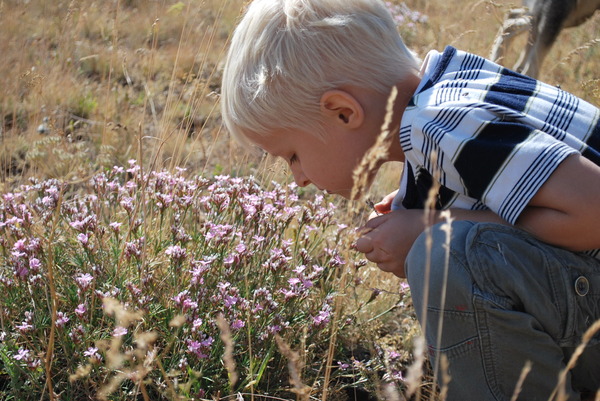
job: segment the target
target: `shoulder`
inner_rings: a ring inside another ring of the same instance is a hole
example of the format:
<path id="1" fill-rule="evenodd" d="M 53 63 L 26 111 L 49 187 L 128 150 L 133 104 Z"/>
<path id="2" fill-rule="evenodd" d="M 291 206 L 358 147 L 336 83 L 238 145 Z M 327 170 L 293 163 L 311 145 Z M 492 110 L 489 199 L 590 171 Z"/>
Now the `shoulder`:
<path id="1" fill-rule="evenodd" d="M 486 100 L 487 93 L 492 86 L 499 81 L 502 73 L 502 67 L 482 57 L 452 48 L 448 46 L 443 52 L 431 51 L 426 57 L 421 70 L 422 79 L 420 84 L 408 105 L 403 125 L 409 124 L 417 114 L 430 119 L 431 108 L 438 108 L 442 109 L 462 106 L 471 107 L 476 103 L 483 104 Z"/>
<path id="2" fill-rule="evenodd" d="M 459 50 L 453 47 L 449 46 L 442 52 L 433 51 L 429 52 L 423 64 L 422 72 L 423 82 L 418 91 L 425 92 L 432 89 L 449 86 L 456 82 L 460 82 L 460 85 L 467 85 L 471 82 L 475 82 L 481 79 L 492 79 L 497 78 L 504 68 L 497 64 L 478 55 Z"/>

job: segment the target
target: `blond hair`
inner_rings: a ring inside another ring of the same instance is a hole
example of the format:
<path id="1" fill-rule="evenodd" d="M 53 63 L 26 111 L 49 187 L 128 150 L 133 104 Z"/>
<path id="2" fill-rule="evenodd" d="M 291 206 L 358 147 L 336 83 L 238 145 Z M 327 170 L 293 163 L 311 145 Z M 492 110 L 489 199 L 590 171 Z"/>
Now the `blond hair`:
<path id="1" fill-rule="evenodd" d="M 405 45 L 387 8 L 381 0 L 254 0 L 249 6 L 233 34 L 223 74 L 221 106 L 224 123 L 232 135 L 243 142 L 247 142 L 243 133 L 262 135 L 281 129 L 301 129 L 321 135 L 320 98 L 325 91 L 350 85 L 375 90 L 383 94 L 389 94 L 392 86 L 407 75 L 418 70 L 419 60 Z"/>

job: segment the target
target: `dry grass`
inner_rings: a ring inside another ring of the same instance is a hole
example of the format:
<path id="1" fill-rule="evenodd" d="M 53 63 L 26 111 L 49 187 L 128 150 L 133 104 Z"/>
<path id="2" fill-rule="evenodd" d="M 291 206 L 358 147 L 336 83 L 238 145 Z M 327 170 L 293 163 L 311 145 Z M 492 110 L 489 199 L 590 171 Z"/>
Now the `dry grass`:
<path id="1" fill-rule="evenodd" d="M 466 0 L 459 3 L 439 0 L 410 0 L 406 2 L 411 8 L 424 12 L 429 18 L 428 24 L 419 26 L 409 44 L 422 56 L 430 49 L 440 50 L 449 45 L 487 57 L 491 49 L 495 35 L 500 27 L 505 14 L 511 7 L 520 6 L 521 2 L 514 0 Z M 600 57 L 600 46 L 597 42 L 600 30 L 600 13 L 596 13 L 594 17 L 579 27 L 563 30 L 541 69 L 540 79 L 551 84 L 557 85 L 596 104 L 600 103 L 600 98 L 592 93 L 592 88 L 585 88 L 598 78 L 597 63 Z M 524 44 L 525 36 L 516 39 L 511 51 L 507 55 L 507 65 L 512 66 Z M 597 83 L 593 87 L 598 88 Z"/>
<path id="2" fill-rule="evenodd" d="M 130 158 L 140 159 L 159 168 L 186 165 L 200 172 L 234 171 L 240 163 L 240 151 L 232 151 L 226 135 L 221 131 L 217 95 L 220 83 L 220 65 L 228 36 L 243 3 L 239 0 L 175 3 L 159 1 L 76 2 L 64 3 L 33 0 L 20 2 L 3 2 L 0 11 L 0 53 L 0 86 L 4 89 L 0 104 L 0 131 L 2 135 L 2 148 L 0 152 L 0 178 L 3 183 L 21 182 L 29 176 L 81 179 L 90 172 L 126 162 Z"/>
<path id="3" fill-rule="evenodd" d="M 3 95 L 0 99 L 0 191 L 7 192 L 30 177 L 65 179 L 74 182 L 82 181 L 94 173 L 117 164 L 126 165 L 128 159 L 137 159 L 140 164 L 158 169 L 183 166 L 202 174 L 258 175 L 266 186 L 272 179 L 292 181 L 283 165 L 271 158 L 259 158 L 241 150 L 222 129 L 218 106 L 221 64 L 227 40 L 245 0 L 193 0 L 183 3 L 147 0 L 56 2 L 42 0 L 0 1 L 0 87 Z M 458 11 L 456 2 L 441 0 L 408 0 L 406 5 L 427 15 L 429 22 L 416 26 L 406 37 L 407 43 L 422 57 L 431 49 L 441 50 L 448 44 L 487 57 L 505 12 L 517 2 L 506 0 L 462 0 Z M 545 62 L 540 79 L 555 84 L 593 103 L 600 104 L 600 78 L 598 74 L 600 17 L 599 13 L 582 26 L 564 31 Z M 360 328 L 370 331 L 380 347 L 403 349 L 405 361 L 410 358 L 411 339 L 417 332 L 408 299 L 401 307 L 387 308 L 397 297 L 398 280 L 367 265 L 359 274 L 365 288 L 378 288 L 381 302 L 369 310 L 370 316 L 359 310 L 355 315 L 370 324 Z M 397 186 L 401 167 L 396 163 L 381 170 L 369 196 L 376 200 Z M 360 224 L 361 217 L 350 211 L 342 219 L 350 225 Z M 296 362 L 297 355 L 282 343 L 285 353 Z M 395 317 L 384 321 L 373 319 L 380 314 Z M 522 39 L 516 41 L 513 50 L 523 45 Z M 293 384 L 303 389 L 300 377 Z M 507 61 L 516 60 L 516 49 Z"/>
<path id="4" fill-rule="evenodd" d="M 223 55 L 227 40 L 243 5 L 243 0 L 174 2 L 130 0 L 111 2 L 94 2 L 90 0 L 63 2 L 29 0 L 0 2 L 0 87 L 4 88 L 0 106 L 0 181 L 5 188 L 30 177 L 64 177 L 74 180 L 84 179 L 92 172 L 135 158 L 159 168 L 185 165 L 201 173 L 270 174 L 273 170 L 258 169 L 260 160 L 245 153 L 222 131 L 218 108 L 218 96 Z M 429 21 L 404 31 L 407 43 L 423 57 L 429 49 L 442 49 L 448 44 L 482 55 L 487 55 L 504 14 L 515 2 L 507 0 L 466 0 L 461 3 L 461 15 L 456 14 L 456 4 L 440 0 L 408 0 L 408 6 L 425 14 Z M 599 55 L 600 14 L 582 26 L 564 31 L 548 57 L 540 78 L 593 102 L 599 103 L 600 86 L 596 65 Z M 524 44 L 522 37 L 508 56 L 509 63 L 516 59 L 517 49 Z M 378 186 L 373 193 L 378 196 L 388 190 Z M 397 174 L 391 179 L 382 177 L 394 187 Z"/>

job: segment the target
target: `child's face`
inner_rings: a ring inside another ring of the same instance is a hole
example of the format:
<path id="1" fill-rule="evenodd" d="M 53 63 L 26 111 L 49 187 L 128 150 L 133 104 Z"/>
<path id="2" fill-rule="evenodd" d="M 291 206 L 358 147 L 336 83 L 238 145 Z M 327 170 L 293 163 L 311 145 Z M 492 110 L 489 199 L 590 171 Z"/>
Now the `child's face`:
<path id="1" fill-rule="evenodd" d="M 266 136 L 248 135 L 248 139 L 267 152 L 272 155 L 284 158 L 287 162 L 294 176 L 295 183 L 302 187 L 312 184 L 321 190 L 340 195 L 346 198 L 350 198 L 353 186 L 353 171 L 373 142 L 368 135 L 361 135 L 334 127 L 328 129 L 323 140 L 312 133 L 303 132 L 299 130 L 288 130 L 271 133 Z"/>

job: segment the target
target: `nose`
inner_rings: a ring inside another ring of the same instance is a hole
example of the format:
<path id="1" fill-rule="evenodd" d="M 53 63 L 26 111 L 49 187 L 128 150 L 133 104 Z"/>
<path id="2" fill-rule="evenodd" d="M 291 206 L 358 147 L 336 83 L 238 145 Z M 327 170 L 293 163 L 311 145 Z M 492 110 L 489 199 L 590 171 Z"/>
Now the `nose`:
<path id="1" fill-rule="evenodd" d="M 299 165 L 299 163 L 295 163 L 294 165 L 290 166 L 290 168 L 294 177 L 294 180 L 297 185 L 301 187 L 306 187 L 312 182 L 307 178 L 302 169 Z"/>

